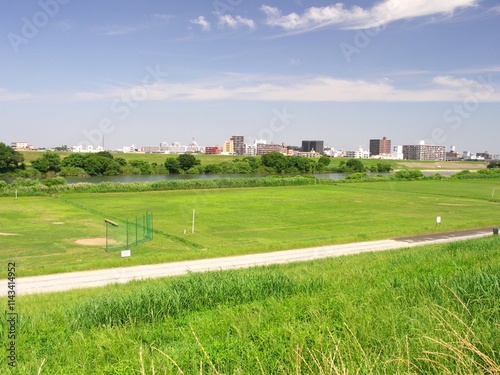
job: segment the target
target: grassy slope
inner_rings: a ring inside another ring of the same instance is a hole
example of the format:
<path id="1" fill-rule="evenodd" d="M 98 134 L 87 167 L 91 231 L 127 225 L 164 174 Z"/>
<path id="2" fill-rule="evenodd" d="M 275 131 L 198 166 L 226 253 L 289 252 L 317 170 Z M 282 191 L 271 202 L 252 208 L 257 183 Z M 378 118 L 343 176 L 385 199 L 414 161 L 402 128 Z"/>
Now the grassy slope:
<path id="1" fill-rule="evenodd" d="M 18 366 L 13 374 L 35 374 L 41 366 L 41 374 L 150 374 L 157 373 L 178 374 L 177 365 L 185 373 L 269 374 L 374 373 L 406 374 L 448 373 L 452 374 L 497 373 L 500 369 L 500 311 L 497 304 L 500 299 L 500 239 L 494 236 L 480 240 L 328 259 L 317 261 L 219 273 L 212 273 L 49 295 L 18 297 L 16 306 L 19 313 L 17 344 Z M 0 360 L 1 373 L 9 373 L 3 355 Z M 5 338 L 5 326 L 1 325 L 0 337 Z"/>
<path id="2" fill-rule="evenodd" d="M 442 181 L 393 182 L 340 184 L 332 186 L 314 186 L 130 193 L 82 194 L 65 194 L 64 198 L 79 205 L 103 212 L 101 216 L 52 197 L 0 198 L 1 206 L 0 224 L 1 232 L 14 233 L 19 236 L 2 236 L 2 258 L 17 261 L 20 275 L 28 275 L 202 258 L 378 239 L 425 233 L 498 225 L 498 203 L 488 201 L 493 188 L 500 185 L 499 180 L 485 180 L 471 181 L 446 180 Z M 135 249 L 131 258 L 123 259 L 116 253 L 105 253 L 104 248 L 76 245 L 75 240 L 83 238 L 105 237 L 104 218 L 132 219 L 146 211 L 154 213 L 155 230 L 162 231 L 150 242 Z M 191 234 L 192 208 L 196 209 L 195 233 Z M 438 228 L 435 223 L 436 216 L 442 216 L 442 223 Z M 185 228 L 189 234 L 182 234 Z"/>

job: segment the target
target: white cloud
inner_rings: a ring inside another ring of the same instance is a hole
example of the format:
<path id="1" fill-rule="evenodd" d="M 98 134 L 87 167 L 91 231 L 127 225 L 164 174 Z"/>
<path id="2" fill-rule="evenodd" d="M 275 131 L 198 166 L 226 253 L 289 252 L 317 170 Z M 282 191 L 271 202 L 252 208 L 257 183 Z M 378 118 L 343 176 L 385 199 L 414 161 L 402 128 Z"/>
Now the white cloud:
<path id="1" fill-rule="evenodd" d="M 394 0 L 384 0 L 370 8 L 364 9 L 358 6 L 348 9 L 341 3 L 323 7 L 310 7 L 302 14 L 292 13 L 284 16 L 278 8 L 264 5 L 260 8 L 267 16 L 265 23 L 270 26 L 279 27 L 288 32 L 304 32 L 323 27 L 334 25 L 344 29 L 363 29 L 383 26 L 395 21 L 426 16 L 445 15 L 450 15 L 458 10 L 476 6 L 479 0 L 414 0 L 410 1 Z"/>
<path id="2" fill-rule="evenodd" d="M 228 27 L 234 29 L 236 29 L 242 27 L 248 27 L 248 28 L 253 30 L 256 26 L 254 21 L 250 19 L 239 16 L 234 17 L 228 14 L 217 14 L 218 19 L 218 23 L 220 27 Z"/>
<path id="3" fill-rule="evenodd" d="M 460 102 L 473 98 L 477 98 L 483 102 L 500 102 L 500 86 L 488 81 L 482 82 L 448 76 L 442 76 L 436 77 L 423 84 L 419 83 L 413 87 L 402 87 L 386 79 L 372 81 L 360 80 L 349 80 L 326 76 L 303 76 L 299 77 L 283 76 L 268 76 L 233 74 L 227 74 L 209 79 L 192 82 L 161 82 L 146 88 L 145 100 L 150 101 L 202 101 L 225 100 L 268 101 L 323 102 Z M 135 87 L 116 87 L 100 93 L 78 93 L 74 98 L 78 100 L 112 100 L 118 98 L 130 96 L 132 92 L 145 89 L 142 85 Z"/>
<path id="4" fill-rule="evenodd" d="M 203 31 L 210 31 L 211 27 L 210 23 L 206 20 L 204 16 L 199 16 L 198 18 L 190 20 L 191 23 L 201 26 Z"/>
<path id="5" fill-rule="evenodd" d="M 20 101 L 27 100 L 32 98 L 32 95 L 28 93 L 14 93 L 6 89 L 0 88 L 0 102 L 5 102 Z"/>

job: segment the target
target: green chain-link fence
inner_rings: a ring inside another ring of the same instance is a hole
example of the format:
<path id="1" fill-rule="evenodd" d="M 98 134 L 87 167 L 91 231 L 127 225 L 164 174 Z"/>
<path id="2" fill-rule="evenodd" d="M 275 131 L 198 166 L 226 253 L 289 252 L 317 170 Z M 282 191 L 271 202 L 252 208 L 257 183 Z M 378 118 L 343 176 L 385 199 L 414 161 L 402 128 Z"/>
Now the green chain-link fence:
<path id="1" fill-rule="evenodd" d="M 115 251 L 128 250 L 153 239 L 153 213 L 145 213 L 143 216 L 127 220 L 105 220 L 106 232 L 106 252 Z"/>

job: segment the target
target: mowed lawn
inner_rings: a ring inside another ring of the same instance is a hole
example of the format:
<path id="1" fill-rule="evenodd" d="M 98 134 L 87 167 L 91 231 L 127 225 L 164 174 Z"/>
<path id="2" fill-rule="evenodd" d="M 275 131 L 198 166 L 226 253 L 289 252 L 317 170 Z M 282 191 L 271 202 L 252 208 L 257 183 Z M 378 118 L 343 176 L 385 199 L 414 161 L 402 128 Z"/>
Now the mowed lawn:
<path id="1" fill-rule="evenodd" d="M 360 183 L 306 186 L 128 193 L 62 194 L 63 200 L 56 197 L 1 198 L 0 232 L 18 234 L 18 236 L 0 236 L 2 258 L 18 261 L 20 273 L 33 274 L 132 265 L 260 252 L 390 238 L 418 234 L 500 225 L 499 203 L 491 201 L 492 189 L 500 185 L 499 180 L 484 180 L 468 181 L 444 180 L 434 181 Z M 133 219 L 147 212 L 154 212 L 154 227 L 157 232 L 153 241 L 134 249 L 132 258 L 122 259 L 118 252 L 106 253 L 102 247 L 75 245 L 76 239 L 102 237 L 105 233 L 103 218 Z M 195 226 L 192 234 L 193 208 L 195 212 Z M 442 217 L 441 225 L 436 225 L 436 216 Z M 100 211 L 102 215 L 79 207 Z"/>

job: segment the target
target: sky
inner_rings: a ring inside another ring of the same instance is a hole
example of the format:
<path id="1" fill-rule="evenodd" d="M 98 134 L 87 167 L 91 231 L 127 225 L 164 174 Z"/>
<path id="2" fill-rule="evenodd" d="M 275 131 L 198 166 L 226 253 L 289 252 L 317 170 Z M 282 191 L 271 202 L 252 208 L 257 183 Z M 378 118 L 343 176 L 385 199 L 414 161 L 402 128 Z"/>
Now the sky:
<path id="1" fill-rule="evenodd" d="M 367 150 L 370 139 L 389 138 L 393 145 L 414 144 L 422 140 L 429 144 L 453 146 L 459 151 L 500 153 L 500 2 L 496 0 L 348 0 L 341 2 L 317 0 L 209 0 L 205 1 L 135 0 L 20 0 L 0 1 L 0 142 L 24 141 L 39 147 L 86 145 L 104 145 L 108 149 L 130 146 L 158 145 L 162 142 L 189 144 L 193 138 L 202 146 L 221 145 L 233 135 L 243 135 L 247 144 L 257 139 L 300 146 L 302 140 L 324 140 L 325 144 L 336 149 L 357 150 L 360 145 Z"/>

